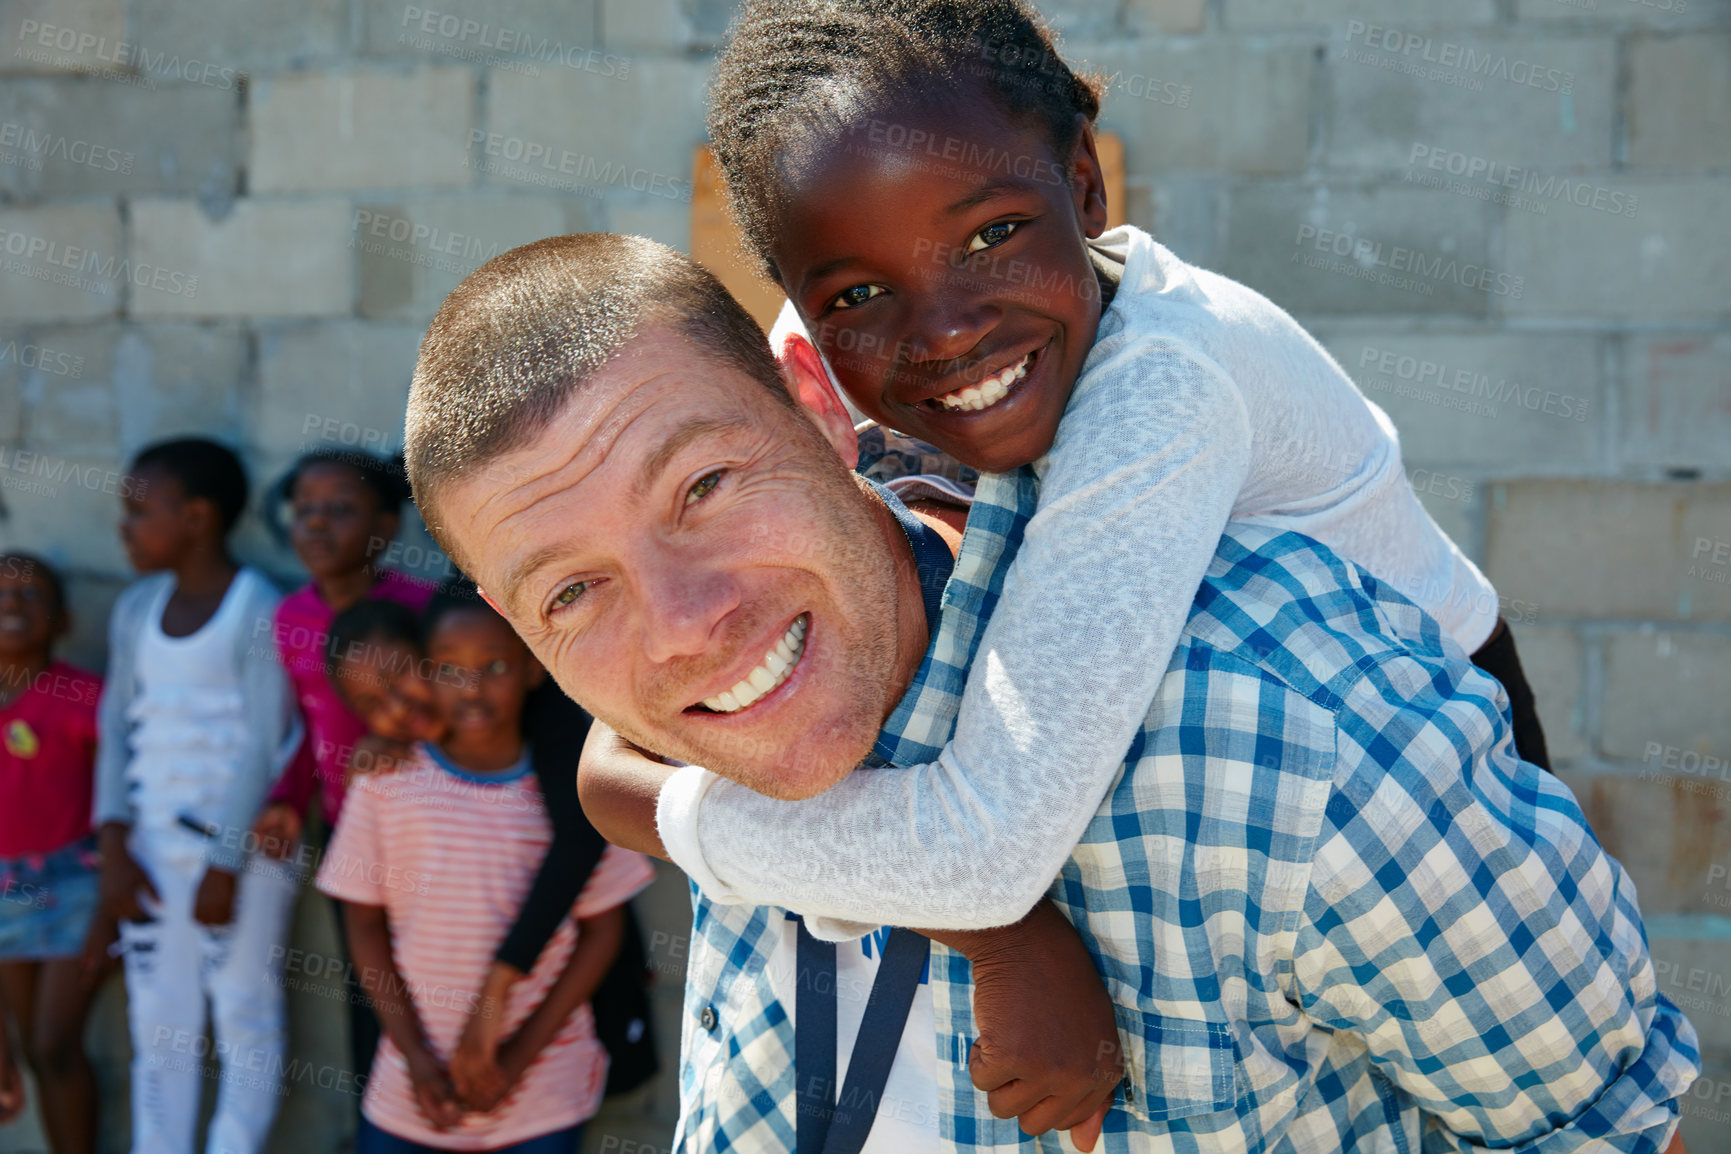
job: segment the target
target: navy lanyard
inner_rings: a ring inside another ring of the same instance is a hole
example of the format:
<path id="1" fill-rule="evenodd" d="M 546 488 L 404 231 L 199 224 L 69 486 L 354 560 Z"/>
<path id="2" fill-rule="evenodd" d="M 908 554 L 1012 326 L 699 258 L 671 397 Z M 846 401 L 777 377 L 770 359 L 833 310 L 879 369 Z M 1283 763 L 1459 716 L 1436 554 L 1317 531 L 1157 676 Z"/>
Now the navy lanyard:
<path id="1" fill-rule="evenodd" d="M 798 926 L 795 1040 L 797 1154 L 859 1154 L 875 1119 L 929 951 L 929 941 L 916 931 L 893 928 L 881 951 L 880 966 L 869 996 L 838 1101 L 836 1090 L 836 943 L 816 940 L 800 920 Z"/>
<path id="2" fill-rule="evenodd" d="M 857 1154 L 863 1148 L 878 1109 L 929 951 L 929 939 L 909 929 L 893 928 L 882 948 L 879 968 L 850 1057 L 846 1082 L 837 1098 L 836 944 L 815 939 L 801 920 L 797 924 L 797 954 L 795 1014 L 796 1154 Z M 942 593 L 954 567 L 954 558 L 941 535 L 914 516 L 890 490 L 874 483 L 873 489 L 900 524 L 913 551 L 929 628 L 936 631 Z"/>

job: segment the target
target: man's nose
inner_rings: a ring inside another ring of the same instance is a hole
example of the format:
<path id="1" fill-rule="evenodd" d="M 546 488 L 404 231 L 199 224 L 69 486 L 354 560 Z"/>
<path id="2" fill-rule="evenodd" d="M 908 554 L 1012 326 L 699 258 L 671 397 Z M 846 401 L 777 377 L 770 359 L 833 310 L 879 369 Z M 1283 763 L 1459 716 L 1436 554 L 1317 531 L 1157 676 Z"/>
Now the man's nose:
<path id="1" fill-rule="evenodd" d="M 715 640 L 720 622 L 740 605 L 739 587 L 729 574 L 706 567 L 681 563 L 670 557 L 663 566 L 645 582 L 644 592 L 648 602 L 646 652 L 650 659 L 659 663 L 703 653 Z"/>

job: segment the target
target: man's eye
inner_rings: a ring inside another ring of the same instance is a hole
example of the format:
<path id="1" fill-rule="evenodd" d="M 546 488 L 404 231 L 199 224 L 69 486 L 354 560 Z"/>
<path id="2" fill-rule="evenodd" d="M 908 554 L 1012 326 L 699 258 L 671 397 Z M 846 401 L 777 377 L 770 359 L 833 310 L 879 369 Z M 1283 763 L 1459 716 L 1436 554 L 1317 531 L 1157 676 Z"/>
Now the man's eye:
<path id="1" fill-rule="evenodd" d="M 694 484 L 688 492 L 685 503 L 688 506 L 701 500 L 714 490 L 722 476 L 722 471 L 718 470 L 702 477 Z"/>
<path id="2" fill-rule="evenodd" d="M 845 309 L 856 308 L 868 302 L 885 291 L 882 286 L 870 284 L 860 284 L 844 290 L 832 301 L 832 308 Z"/>
<path id="3" fill-rule="evenodd" d="M 1006 221 L 988 225 L 977 233 L 969 242 L 966 251 L 971 255 L 999 245 L 1009 238 L 1019 226 L 1019 222 L 1010 222 Z"/>
<path id="4" fill-rule="evenodd" d="M 555 598 L 555 605 L 561 607 L 567 607 L 580 599 L 587 590 L 589 582 L 574 582 L 560 591 Z"/>

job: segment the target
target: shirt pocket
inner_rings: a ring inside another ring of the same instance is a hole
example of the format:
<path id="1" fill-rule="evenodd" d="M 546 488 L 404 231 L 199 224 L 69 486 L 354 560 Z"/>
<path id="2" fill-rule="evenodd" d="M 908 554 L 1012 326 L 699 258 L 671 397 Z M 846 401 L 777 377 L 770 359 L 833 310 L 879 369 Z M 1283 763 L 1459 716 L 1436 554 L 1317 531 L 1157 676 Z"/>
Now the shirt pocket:
<path id="1" fill-rule="evenodd" d="M 1122 1033 L 1126 1046 L 1126 1081 L 1120 1092 L 1123 1108 L 1134 1117 L 1151 1122 L 1163 1122 L 1231 1109 L 1237 1100 L 1237 1051 L 1230 1027 L 1221 1023 L 1131 1012 L 1124 1015 Z"/>

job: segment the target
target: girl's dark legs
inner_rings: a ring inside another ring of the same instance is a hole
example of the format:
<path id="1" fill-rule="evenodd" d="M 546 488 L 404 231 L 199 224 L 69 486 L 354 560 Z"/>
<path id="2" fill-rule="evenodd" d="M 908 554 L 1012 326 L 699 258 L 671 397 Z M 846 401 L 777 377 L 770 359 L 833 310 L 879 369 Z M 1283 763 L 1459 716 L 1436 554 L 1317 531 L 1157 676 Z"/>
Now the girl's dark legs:
<path id="1" fill-rule="evenodd" d="M 80 958 L 74 957 L 37 962 L 8 962 L 0 966 L 7 1004 L 17 1016 L 24 1057 L 36 1080 L 38 1114 L 54 1154 L 95 1154 L 97 1094 L 94 1073 L 83 1048 L 83 1032 L 93 991 L 86 983 Z"/>

